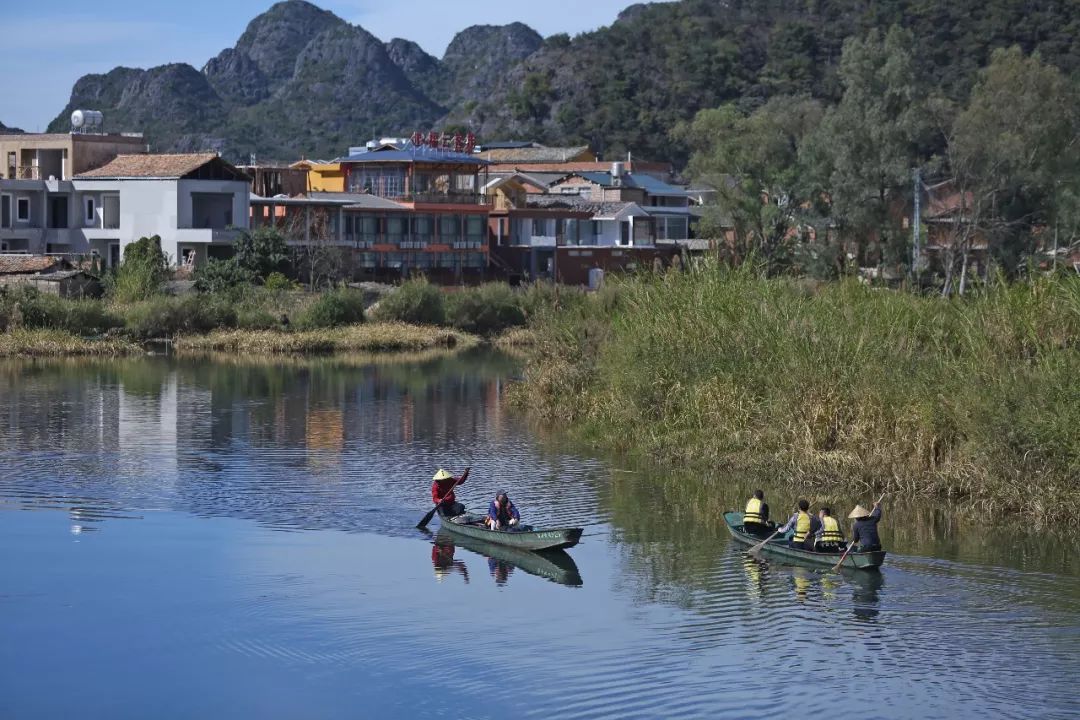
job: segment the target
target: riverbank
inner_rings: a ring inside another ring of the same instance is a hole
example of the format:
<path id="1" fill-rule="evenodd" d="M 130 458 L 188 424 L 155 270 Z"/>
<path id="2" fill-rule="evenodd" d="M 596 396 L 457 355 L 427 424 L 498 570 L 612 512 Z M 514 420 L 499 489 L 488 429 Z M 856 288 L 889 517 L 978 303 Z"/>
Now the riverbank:
<path id="1" fill-rule="evenodd" d="M 476 336 L 449 329 L 400 323 L 371 323 L 330 329 L 287 332 L 268 330 L 219 330 L 201 335 L 186 335 L 176 338 L 173 345 L 177 352 L 252 353 L 277 355 L 282 354 L 316 354 L 394 352 L 415 352 L 433 349 L 462 349 L 476 345 L 480 341 Z"/>
<path id="2" fill-rule="evenodd" d="M 789 488 L 800 493 L 889 493 L 940 500 L 971 511 L 1021 513 L 1038 522 L 1080 518 L 1080 385 L 1080 281 L 1066 278 L 992 287 L 973 297 L 953 301 L 876 289 L 850 282 L 814 286 L 789 280 L 763 280 L 747 270 L 708 268 L 697 272 L 619 281 L 593 296 L 572 298 L 560 311 L 541 314 L 533 324 L 535 339 L 523 382 L 511 391 L 511 401 L 542 421 L 557 423 L 588 444 L 691 472 L 741 474 L 772 488 Z"/>
<path id="3" fill-rule="evenodd" d="M 65 330 L 47 329 L 16 329 L 0 333 L 0 357 L 60 357 L 101 356 L 114 357 L 139 354 L 144 351 L 140 345 L 125 338 L 85 338 Z"/>

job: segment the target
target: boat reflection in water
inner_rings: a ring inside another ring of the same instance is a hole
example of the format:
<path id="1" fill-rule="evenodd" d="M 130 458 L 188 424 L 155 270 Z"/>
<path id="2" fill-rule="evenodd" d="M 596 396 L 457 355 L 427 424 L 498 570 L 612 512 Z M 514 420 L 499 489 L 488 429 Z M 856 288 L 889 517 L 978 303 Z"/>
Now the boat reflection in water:
<path id="1" fill-rule="evenodd" d="M 833 572 L 814 567 L 785 563 L 776 564 L 776 573 L 786 577 L 795 599 L 801 603 L 818 600 L 829 603 L 839 600 L 845 588 L 851 590 L 852 610 L 855 617 L 864 620 L 871 620 L 879 616 L 879 592 L 885 585 L 885 575 L 878 571 L 855 570 L 846 568 Z M 758 560 L 747 554 L 741 562 L 746 574 L 748 595 L 753 602 L 758 603 L 764 599 L 768 591 L 771 566 L 767 559 Z"/>
<path id="2" fill-rule="evenodd" d="M 515 567 L 526 573 L 560 584 L 575 587 L 581 587 L 583 582 L 577 566 L 569 554 L 562 550 L 529 551 L 495 544 L 458 535 L 452 535 L 441 529 L 435 535 L 433 542 L 435 547 L 452 558 L 456 547 L 462 547 L 488 558 L 489 570 L 499 586 L 506 584 Z M 436 550 L 432 551 L 433 562 L 436 555 Z"/>

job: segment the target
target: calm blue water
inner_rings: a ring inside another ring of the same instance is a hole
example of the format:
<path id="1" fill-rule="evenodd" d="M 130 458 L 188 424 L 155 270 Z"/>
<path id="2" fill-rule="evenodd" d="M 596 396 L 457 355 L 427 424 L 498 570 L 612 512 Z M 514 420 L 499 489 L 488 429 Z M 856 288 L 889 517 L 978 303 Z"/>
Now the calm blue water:
<path id="1" fill-rule="evenodd" d="M 506 358 L 481 353 L 452 359 L 372 364 L 326 361 L 271 366 L 154 359 L 105 363 L 21 363 L 0 366 L 0 718 L 391 717 L 495 718 L 501 716 L 591 718 L 733 717 L 802 713 L 880 717 L 1078 717 L 1080 705 L 1072 683 L 1080 674 L 1080 584 L 1070 552 L 1030 537 L 941 526 L 922 536 L 906 531 L 926 509 L 896 511 L 886 539 L 894 553 L 880 576 L 837 574 L 754 562 L 729 543 L 717 520 L 687 511 L 683 484 L 560 448 L 504 409 L 499 396 L 517 368 Z M 477 508 L 504 485 L 531 522 L 586 525 L 587 538 L 557 565 L 487 556 L 476 548 L 434 546 L 435 536 L 416 531 L 434 467 L 474 467 L 462 498 Z M 701 487 L 737 502 L 745 488 Z"/>

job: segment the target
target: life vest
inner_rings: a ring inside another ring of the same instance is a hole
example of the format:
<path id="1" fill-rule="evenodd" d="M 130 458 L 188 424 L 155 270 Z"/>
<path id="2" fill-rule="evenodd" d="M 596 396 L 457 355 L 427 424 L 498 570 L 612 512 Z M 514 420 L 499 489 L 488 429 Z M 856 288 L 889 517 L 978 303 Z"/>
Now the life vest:
<path id="1" fill-rule="evenodd" d="M 810 514 L 801 510 L 798 513 L 798 517 L 796 522 L 795 531 L 793 538 L 793 542 L 798 543 L 803 542 L 811 530 L 812 524 Z"/>
<path id="2" fill-rule="evenodd" d="M 836 518 L 831 516 L 826 516 L 822 518 L 823 530 L 821 540 L 826 543 L 838 543 L 843 542 L 843 535 L 840 529 L 839 524 Z"/>
<path id="3" fill-rule="evenodd" d="M 744 523 L 753 523 L 764 524 L 765 520 L 761 513 L 762 507 L 762 501 L 756 497 L 752 497 L 747 503 L 744 513 Z"/>

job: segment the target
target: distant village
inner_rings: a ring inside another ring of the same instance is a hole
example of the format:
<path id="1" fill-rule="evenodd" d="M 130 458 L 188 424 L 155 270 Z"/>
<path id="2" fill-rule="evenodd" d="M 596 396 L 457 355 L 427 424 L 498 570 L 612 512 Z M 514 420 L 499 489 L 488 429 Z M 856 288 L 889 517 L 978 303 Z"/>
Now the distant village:
<path id="1" fill-rule="evenodd" d="M 331 250 L 339 260 L 336 279 L 392 281 L 420 273 L 435 282 L 451 284 L 503 279 L 513 284 L 537 280 L 596 287 L 605 272 L 676 267 L 733 240 L 734 228 L 723 229 L 721 238 L 698 238 L 698 219 L 714 190 L 679 184 L 670 164 L 633 158 L 601 159 L 588 147 L 549 147 L 530 141 L 478 143 L 472 135 L 415 132 L 411 136 L 378 138 L 329 160 L 300 159 L 292 163 L 231 165 L 215 153 L 154 154 L 141 133 L 105 133 L 101 112 L 73 112 L 70 134 L 0 134 L 0 282 L 29 282 L 56 294 L 81 294 L 89 267 L 101 271 L 118 266 L 128 243 L 156 235 L 180 278 L 209 260 L 229 258 L 240 234 L 275 226 L 299 254 Z M 928 251 L 934 249 L 936 223 L 947 228 L 962 202 L 946 187 L 928 189 L 921 220 L 930 227 Z"/>
<path id="2" fill-rule="evenodd" d="M 295 249 L 336 248 L 341 252 L 343 279 L 393 280 L 419 272 L 438 282 L 470 282 L 502 278 L 514 283 L 542 279 L 577 285 L 596 284 L 599 271 L 668 267 L 709 248 L 709 242 L 693 238 L 696 212 L 707 195 L 674 182 L 671 165 L 634 159 L 600 160 L 589 147 L 548 147 L 529 141 L 478 144 L 473 136 L 429 132 L 373 140 L 328 160 L 301 159 L 290 164 L 231 165 L 216 154 L 154 154 L 140 133 L 103 133 L 101 113 L 76 111 L 69 134 L 0 134 L 0 274 L 62 275 L 72 267 L 62 261 L 93 259 L 101 270 L 118 266 L 127 244 L 155 235 L 181 276 L 210 259 L 229 257 L 240 233 L 276 226 Z"/>

